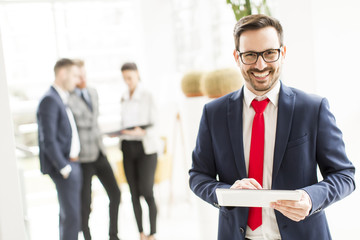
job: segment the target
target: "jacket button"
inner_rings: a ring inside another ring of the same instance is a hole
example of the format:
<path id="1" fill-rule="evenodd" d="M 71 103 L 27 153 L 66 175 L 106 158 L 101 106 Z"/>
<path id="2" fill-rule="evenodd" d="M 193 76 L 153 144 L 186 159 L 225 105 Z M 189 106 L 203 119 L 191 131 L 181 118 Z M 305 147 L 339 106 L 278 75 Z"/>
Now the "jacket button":
<path id="1" fill-rule="evenodd" d="M 244 230 L 241 226 L 240 228 L 240 232 L 243 234 L 244 234 Z"/>

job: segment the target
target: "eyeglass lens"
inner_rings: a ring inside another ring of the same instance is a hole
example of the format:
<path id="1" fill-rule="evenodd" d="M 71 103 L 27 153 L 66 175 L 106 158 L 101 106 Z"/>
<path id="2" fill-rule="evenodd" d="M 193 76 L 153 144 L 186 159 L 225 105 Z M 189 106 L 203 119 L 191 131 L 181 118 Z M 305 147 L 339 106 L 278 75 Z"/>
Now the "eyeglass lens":
<path id="1" fill-rule="evenodd" d="M 241 53 L 241 58 L 244 64 L 253 64 L 257 61 L 259 54 L 265 60 L 263 61 L 270 63 L 270 62 L 274 62 L 278 60 L 280 51 L 277 49 L 271 49 L 263 52 L 258 53 L 256 52 L 246 52 L 242 54 Z"/>

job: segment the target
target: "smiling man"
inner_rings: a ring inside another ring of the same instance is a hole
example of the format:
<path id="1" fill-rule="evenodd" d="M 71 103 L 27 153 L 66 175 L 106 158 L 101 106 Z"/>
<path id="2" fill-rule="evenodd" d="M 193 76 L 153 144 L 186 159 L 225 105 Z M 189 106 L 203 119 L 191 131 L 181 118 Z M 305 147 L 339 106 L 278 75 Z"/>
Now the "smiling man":
<path id="1" fill-rule="evenodd" d="M 245 86 L 239 90 L 206 104 L 204 108 L 195 149 L 193 153 L 193 164 L 190 170 L 190 186 L 196 195 L 220 209 L 218 240 L 255 239 L 327 240 L 331 237 L 324 210 L 328 206 L 350 194 L 355 188 L 354 176 L 355 168 L 347 158 L 341 132 L 337 126 L 326 99 L 318 96 L 308 94 L 300 90 L 286 86 L 279 80 L 286 54 L 286 48 L 283 42 L 283 30 L 278 20 L 264 15 L 250 15 L 239 20 L 234 28 L 235 49 L 233 54 L 245 80 Z M 215 192 L 216 188 L 247 189 L 266 189 L 299 190 L 302 198 L 298 201 L 280 201 L 271 204 L 271 208 L 237 207 L 233 208 L 219 207 Z M 317 167 L 321 171 L 323 180 L 318 182 Z"/>

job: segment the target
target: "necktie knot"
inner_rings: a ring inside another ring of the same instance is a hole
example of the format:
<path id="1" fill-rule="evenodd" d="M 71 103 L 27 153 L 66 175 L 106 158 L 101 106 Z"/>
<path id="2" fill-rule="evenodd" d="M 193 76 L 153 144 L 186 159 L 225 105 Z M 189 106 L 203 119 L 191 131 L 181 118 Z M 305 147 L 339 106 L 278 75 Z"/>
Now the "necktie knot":
<path id="1" fill-rule="evenodd" d="M 251 104 L 257 114 L 262 114 L 264 111 L 266 107 L 270 100 L 267 98 L 261 101 L 258 101 L 254 99 Z"/>

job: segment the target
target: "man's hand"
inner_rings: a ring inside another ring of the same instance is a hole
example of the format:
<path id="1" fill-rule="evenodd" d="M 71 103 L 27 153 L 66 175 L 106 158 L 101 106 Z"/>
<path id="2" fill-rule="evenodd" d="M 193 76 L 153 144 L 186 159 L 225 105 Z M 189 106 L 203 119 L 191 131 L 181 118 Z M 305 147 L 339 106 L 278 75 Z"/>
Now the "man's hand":
<path id="1" fill-rule="evenodd" d="M 310 198 L 308 194 L 304 191 L 303 190 L 299 190 L 302 194 L 301 199 L 298 201 L 284 200 L 277 201 L 276 203 L 271 203 L 271 207 L 280 212 L 285 216 L 294 221 L 298 222 L 305 219 L 309 214 L 310 211 L 312 207 L 312 203 Z"/>
<path id="2" fill-rule="evenodd" d="M 70 162 L 77 162 L 79 159 L 79 157 L 76 157 L 74 158 L 71 157 L 69 158 Z"/>
<path id="3" fill-rule="evenodd" d="M 245 178 L 241 180 L 237 180 L 230 188 L 231 189 L 262 189 L 262 187 L 255 179 L 251 178 Z"/>
<path id="4" fill-rule="evenodd" d="M 69 176 L 72 170 L 71 166 L 69 164 L 67 165 L 63 168 L 60 170 L 60 172 L 64 179 L 67 179 Z"/>

